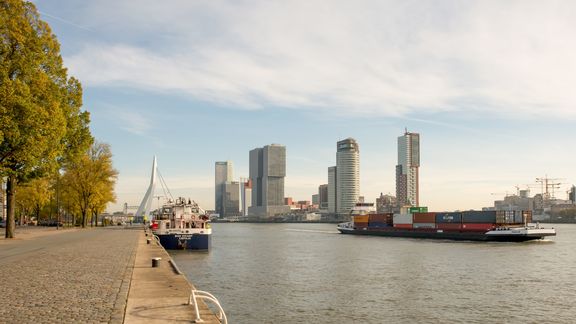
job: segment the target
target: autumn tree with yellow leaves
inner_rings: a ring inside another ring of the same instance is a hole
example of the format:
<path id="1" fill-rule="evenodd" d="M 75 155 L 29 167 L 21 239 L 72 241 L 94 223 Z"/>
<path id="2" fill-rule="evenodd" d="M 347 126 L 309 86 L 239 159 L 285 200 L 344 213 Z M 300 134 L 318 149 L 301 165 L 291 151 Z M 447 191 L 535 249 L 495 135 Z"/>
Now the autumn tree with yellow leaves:
<path id="1" fill-rule="evenodd" d="M 15 196 L 19 185 L 55 172 L 65 164 L 73 161 L 90 146 L 93 140 L 88 127 L 89 121 L 89 113 L 81 110 L 82 102 L 82 89 L 79 81 L 68 75 L 61 56 L 59 43 L 47 23 L 41 20 L 35 6 L 30 2 L 19 0 L 0 0 L 0 178 L 6 178 L 7 218 L 6 238 L 13 238 L 15 227 Z"/>

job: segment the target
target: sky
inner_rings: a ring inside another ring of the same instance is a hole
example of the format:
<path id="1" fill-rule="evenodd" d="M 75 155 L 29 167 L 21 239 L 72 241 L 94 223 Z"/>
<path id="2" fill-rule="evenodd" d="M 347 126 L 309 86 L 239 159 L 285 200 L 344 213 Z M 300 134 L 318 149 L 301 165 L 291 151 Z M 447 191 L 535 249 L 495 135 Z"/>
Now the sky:
<path id="1" fill-rule="evenodd" d="M 357 139 L 360 150 L 360 192 L 370 202 L 383 193 L 395 194 L 395 166 L 397 162 L 397 138 L 407 130 L 421 135 L 420 205 L 436 211 L 474 209 L 493 205 L 493 201 L 534 184 L 536 178 L 551 177 L 561 184 L 555 196 L 565 199 L 567 188 L 576 182 L 574 140 L 576 136 L 576 1 L 487 0 L 477 1 L 296 0 L 292 1 L 146 0 L 47 1 L 34 0 L 43 20 L 47 21 L 61 44 L 61 53 L 70 76 L 78 77 L 84 88 L 84 108 L 91 113 L 91 132 L 97 140 L 112 145 L 114 166 L 119 172 L 116 188 L 117 202 L 108 206 L 109 211 L 122 210 L 123 205 L 138 206 L 149 184 L 153 156 L 157 156 L 159 169 L 173 196 L 191 197 L 207 210 L 214 207 L 214 162 L 229 160 L 234 163 L 234 178 L 248 177 L 249 150 L 274 143 L 287 146 L 287 173 L 284 194 L 297 200 L 310 200 L 321 184 L 327 183 L 327 168 L 336 164 L 336 141 L 350 137 Z"/>

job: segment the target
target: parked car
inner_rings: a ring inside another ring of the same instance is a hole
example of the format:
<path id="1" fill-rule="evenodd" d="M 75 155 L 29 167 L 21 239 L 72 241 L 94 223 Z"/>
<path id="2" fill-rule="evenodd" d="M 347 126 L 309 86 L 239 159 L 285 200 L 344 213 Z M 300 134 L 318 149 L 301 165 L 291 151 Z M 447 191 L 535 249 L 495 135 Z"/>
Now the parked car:
<path id="1" fill-rule="evenodd" d="M 5 228 L 6 226 L 6 220 L 1 220 L 0 223 L 0 228 Z"/>

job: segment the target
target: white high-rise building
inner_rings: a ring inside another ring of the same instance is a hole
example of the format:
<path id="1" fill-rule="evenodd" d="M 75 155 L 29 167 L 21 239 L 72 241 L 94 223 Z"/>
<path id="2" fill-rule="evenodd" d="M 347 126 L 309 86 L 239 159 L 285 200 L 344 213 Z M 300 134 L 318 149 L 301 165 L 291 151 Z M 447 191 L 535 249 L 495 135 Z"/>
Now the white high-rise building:
<path id="1" fill-rule="evenodd" d="M 336 184 L 336 209 L 338 214 L 348 214 L 350 211 L 356 204 L 360 195 L 359 168 L 359 148 L 355 139 L 351 138 L 348 138 L 337 142 L 337 149 Z"/>
<path id="2" fill-rule="evenodd" d="M 227 182 L 231 182 L 233 179 L 233 165 L 232 161 L 220 161 L 215 163 L 215 212 L 219 214 L 222 218 L 224 215 L 224 206 L 225 202 L 224 200 L 225 190 L 225 186 Z"/>
<path id="3" fill-rule="evenodd" d="M 398 137 L 398 164 L 396 167 L 396 194 L 397 202 L 399 207 L 410 206 L 419 206 L 419 174 L 418 174 L 420 163 L 420 145 L 419 134 L 406 131 L 403 136 Z"/>

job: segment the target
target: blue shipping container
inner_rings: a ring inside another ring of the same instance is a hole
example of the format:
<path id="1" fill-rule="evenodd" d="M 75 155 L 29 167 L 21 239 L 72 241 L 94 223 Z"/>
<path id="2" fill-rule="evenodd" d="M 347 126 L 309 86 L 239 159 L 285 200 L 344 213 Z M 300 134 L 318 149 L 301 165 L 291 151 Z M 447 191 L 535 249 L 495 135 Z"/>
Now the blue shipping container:
<path id="1" fill-rule="evenodd" d="M 462 219 L 462 214 L 458 212 L 450 212 L 448 213 L 436 213 L 436 223 L 461 223 Z"/>
<path id="2" fill-rule="evenodd" d="M 462 223 L 496 223 L 496 211 L 466 211 L 462 213 Z"/>

